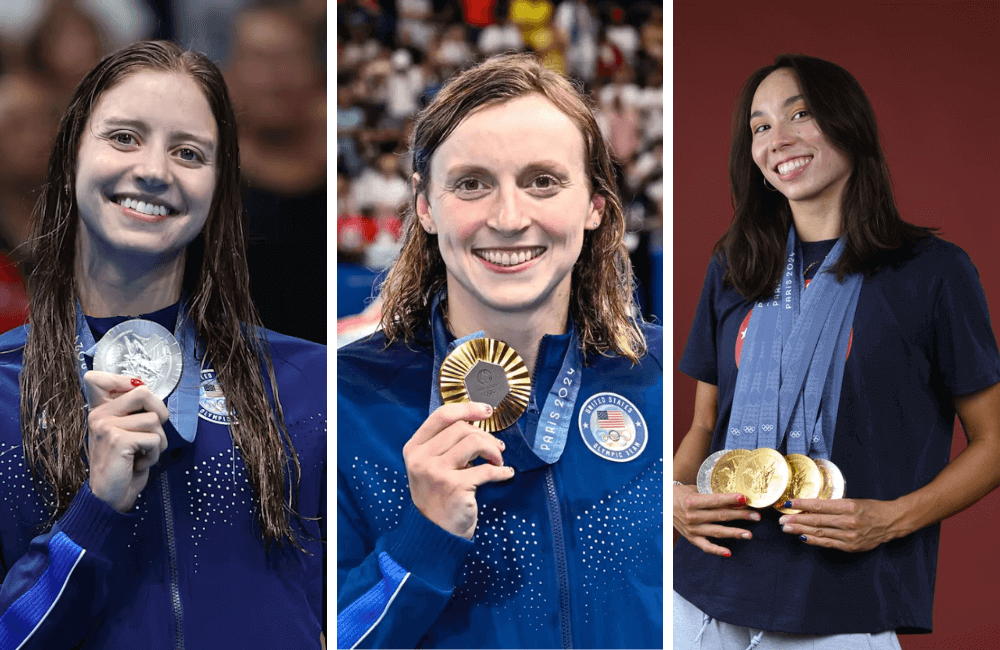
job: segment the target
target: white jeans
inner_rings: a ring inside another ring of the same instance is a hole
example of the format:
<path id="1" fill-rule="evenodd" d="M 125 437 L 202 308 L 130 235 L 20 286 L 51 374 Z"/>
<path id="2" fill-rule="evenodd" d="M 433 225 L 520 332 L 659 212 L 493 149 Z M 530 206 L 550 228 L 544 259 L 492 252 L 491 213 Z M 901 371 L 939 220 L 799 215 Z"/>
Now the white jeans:
<path id="1" fill-rule="evenodd" d="M 673 650 L 902 650 L 896 635 L 892 630 L 874 634 L 812 635 L 797 635 L 764 631 L 725 623 L 709 617 L 677 593 L 673 591 Z"/>

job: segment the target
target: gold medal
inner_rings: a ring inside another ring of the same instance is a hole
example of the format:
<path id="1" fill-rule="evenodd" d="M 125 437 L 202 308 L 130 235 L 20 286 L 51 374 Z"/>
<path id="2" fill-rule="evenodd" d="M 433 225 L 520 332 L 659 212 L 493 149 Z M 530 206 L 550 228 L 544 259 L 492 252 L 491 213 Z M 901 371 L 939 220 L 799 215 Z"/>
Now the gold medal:
<path id="1" fill-rule="evenodd" d="M 785 514 L 798 514 L 800 510 L 789 508 L 784 508 L 781 504 L 791 499 L 812 499 L 819 498 L 824 484 L 823 475 L 817 463 L 807 456 L 800 454 L 790 454 L 785 457 L 791 471 L 788 486 L 784 493 L 779 499 L 774 508 Z"/>
<path id="2" fill-rule="evenodd" d="M 711 489 L 711 493 L 720 494 L 738 492 L 735 488 L 736 468 L 740 460 L 745 456 L 751 452 L 745 449 L 734 449 L 725 453 L 720 457 L 716 461 L 710 472 L 709 484 Z"/>
<path id="3" fill-rule="evenodd" d="M 514 423 L 526 409 L 531 389 L 531 380 L 523 360 L 517 352 L 503 341 L 487 338 L 477 338 L 461 344 L 446 357 L 440 368 L 439 377 L 440 390 L 443 403 L 476 402 L 487 403 L 495 409 L 488 419 L 472 422 L 490 434 L 499 431 Z"/>
<path id="4" fill-rule="evenodd" d="M 736 468 L 735 491 L 746 496 L 748 505 L 755 508 L 763 508 L 775 504 L 788 487 L 790 476 L 790 469 L 788 463 L 780 453 L 770 448 L 759 448 L 750 452 L 742 458 Z"/>
<path id="5" fill-rule="evenodd" d="M 832 461 L 825 459 L 816 459 L 815 461 L 823 476 L 824 482 L 822 490 L 821 488 L 820 498 L 829 499 L 838 499 L 843 498 L 846 486 L 846 483 L 842 473 L 839 469 Z"/>

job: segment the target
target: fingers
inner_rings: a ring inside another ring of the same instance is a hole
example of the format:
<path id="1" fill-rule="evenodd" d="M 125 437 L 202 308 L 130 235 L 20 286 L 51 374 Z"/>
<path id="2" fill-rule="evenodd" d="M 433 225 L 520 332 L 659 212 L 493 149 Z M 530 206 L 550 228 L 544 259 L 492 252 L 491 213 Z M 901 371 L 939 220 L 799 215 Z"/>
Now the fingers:
<path id="1" fill-rule="evenodd" d="M 460 438 L 456 444 L 442 454 L 441 458 L 446 462 L 448 469 L 463 468 L 477 458 L 482 458 L 492 465 L 499 466 L 504 465 L 500 449 L 500 442 L 488 434 L 467 433 Z"/>
<path id="2" fill-rule="evenodd" d="M 460 470 L 464 478 L 468 480 L 472 486 L 477 487 L 489 482 L 499 482 L 509 480 L 514 476 L 515 472 L 512 467 L 504 466 L 497 466 L 489 464 L 483 464 L 466 469 Z"/>
<path id="3" fill-rule="evenodd" d="M 151 467 L 156 464 L 162 452 L 166 447 L 166 439 L 164 434 L 159 434 L 134 433 L 134 473 L 141 473 L 147 470 Z"/>
<path id="4" fill-rule="evenodd" d="M 498 454 L 503 452 L 505 446 L 503 442 L 496 437 L 464 421 L 460 421 L 453 424 L 422 445 L 422 451 L 430 456 L 440 456 L 445 454 L 469 436 L 481 439 L 484 444 L 496 450 Z"/>
<path id="5" fill-rule="evenodd" d="M 441 432 L 457 422 L 465 421 L 467 422 L 483 420 L 492 415 L 493 409 L 489 405 L 475 402 L 461 402 L 463 403 L 446 404 L 441 406 L 432 413 L 411 438 L 410 442 L 416 445 L 423 444 Z"/>
<path id="6" fill-rule="evenodd" d="M 91 413 L 97 413 L 103 417 L 109 416 L 120 417 L 144 411 L 155 414 L 160 423 L 166 422 L 169 417 L 169 410 L 162 400 L 151 392 L 146 386 L 131 387 L 129 383 L 130 389 L 123 394 L 103 393 L 103 402 L 99 405 L 91 404 Z"/>

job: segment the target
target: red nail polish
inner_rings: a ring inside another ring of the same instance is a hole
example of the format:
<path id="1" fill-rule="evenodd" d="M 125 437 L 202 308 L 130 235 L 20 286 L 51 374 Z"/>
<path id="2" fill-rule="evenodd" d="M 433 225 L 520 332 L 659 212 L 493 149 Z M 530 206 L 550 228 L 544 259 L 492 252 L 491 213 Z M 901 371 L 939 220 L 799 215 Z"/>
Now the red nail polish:
<path id="1" fill-rule="evenodd" d="M 747 498 L 743 495 L 739 495 L 741 496 L 738 499 L 738 503 L 741 505 L 746 505 L 748 501 L 747 502 Z"/>
<path id="2" fill-rule="evenodd" d="M 723 555 L 723 556 L 727 558 L 731 557 L 731 552 L 729 551 L 725 551 Z"/>
<path id="3" fill-rule="evenodd" d="M 131 383 L 133 387 L 136 387 L 144 385 L 144 383 L 141 379 L 137 378 L 131 378 Z"/>
<path id="4" fill-rule="evenodd" d="M 488 416 L 492 414 L 493 410 L 493 409 L 490 405 L 486 405 L 486 413 Z"/>

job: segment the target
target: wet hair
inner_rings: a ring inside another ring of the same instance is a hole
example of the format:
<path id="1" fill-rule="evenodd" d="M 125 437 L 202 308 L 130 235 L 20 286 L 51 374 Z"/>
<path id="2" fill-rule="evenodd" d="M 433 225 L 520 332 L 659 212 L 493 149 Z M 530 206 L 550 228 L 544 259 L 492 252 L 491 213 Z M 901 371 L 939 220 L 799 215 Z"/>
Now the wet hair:
<path id="1" fill-rule="evenodd" d="M 495 56 L 455 76 L 417 116 L 410 143 L 413 170 L 419 182 L 405 216 L 401 254 L 380 288 L 384 300 L 381 324 L 388 343 L 413 340 L 420 329 L 427 327 L 433 298 L 446 284 L 446 271 L 436 236 L 423 231 L 416 215 L 417 194 L 428 194 L 432 155 L 465 118 L 477 110 L 533 94 L 541 94 L 572 120 L 582 133 L 589 190 L 606 198 L 600 227 L 585 232 L 582 250 L 572 270 L 570 308 L 584 353 L 618 354 L 636 361 L 646 353 L 646 342 L 632 313 L 633 275 L 624 239 L 625 219 L 617 188 L 611 150 L 600 131 L 587 99 L 563 76 L 543 66 L 532 54 L 510 54 Z"/>
<path id="2" fill-rule="evenodd" d="M 850 160 L 852 172 L 844 188 L 841 231 L 846 237 L 846 248 L 835 269 L 840 281 L 848 273 L 872 273 L 888 261 L 892 253 L 932 233 L 933 229 L 919 227 L 903 221 L 895 204 L 888 164 L 880 143 L 874 110 L 857 80 L 839 65 L 814 57 L 796 54 L 784 54 L 777 57 L 774 63 L 756 70 L 744 84 L 733 112 L 729 170 L 734 217 L 728 229 L 715 245 L 714 253 L 725 259 L 726 265 L 724 280 L 750 301 L 771 294 L 780 278 L 791 214 L 788 200 L 779 192 L 766 190 L 763 176 L 753 159 L 750 120 L 753 98 L 760 83 L 777 69 L 791 69 L 797 77 L 807 109 L 826 138 Z"/>
<path id="3" fill-rule="evenodd" d="M 74 270 L 79 219 L 75 196 L 75 179 L 81 139 L 101 95 L 132 74 L 147 71 L 179 73 L 190 77 L 204 93 L 218 127 L 217 176 L 210 211 L 202 231 L 187 248 L 182 287 L 187 296 L 188 314 L 225 391 L 228 410 L 239 415 L 229 426 L 234 445 L 239 449 L 255 496 L 260 532 L 267 546 L 288 542 L 300 547 L 289 518 L 295 515 L 301 469 L 285 425 L 266 336 L 250 296 L 239 178 L 239 152 L 234 111 L 222 74 L 206 56 L 164 41 L 144 41 L 107 55 L 79 84 L 62 119 L 49 162 L 47 180 L 35 208 L 26 282 L 31 301 L 30 325 L 20 379 L 22 426 L 25 458 L 39 488 L 50 507 L 53 520 L 63 513 L 87 477 L 85 440 L 88 419 L 74 351 L 77 286 Z M 268 377 L 269 390 L 265 386 L 262 369 Z"/>

